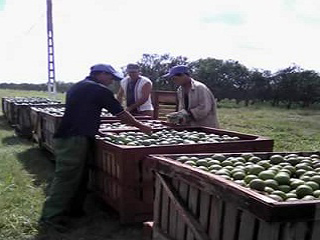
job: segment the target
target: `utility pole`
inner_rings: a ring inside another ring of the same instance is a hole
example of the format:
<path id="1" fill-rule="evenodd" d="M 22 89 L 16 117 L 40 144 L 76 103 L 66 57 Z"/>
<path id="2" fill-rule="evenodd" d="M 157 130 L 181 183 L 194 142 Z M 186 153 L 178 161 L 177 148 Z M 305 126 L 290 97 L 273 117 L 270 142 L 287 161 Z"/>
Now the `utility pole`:
<path id="1" fill-rule="evenodd" d="M 52 11 L 52 2 L 51 0 L 47 0 L 47 36 L 48 56 L 48 82 L 47 84 L 48 88 L 48 92 L 51 97 L 55 97 L 56 95 L 56 86 L 55 73 L 54 54 L 54 47 L 53 30 Z"/>

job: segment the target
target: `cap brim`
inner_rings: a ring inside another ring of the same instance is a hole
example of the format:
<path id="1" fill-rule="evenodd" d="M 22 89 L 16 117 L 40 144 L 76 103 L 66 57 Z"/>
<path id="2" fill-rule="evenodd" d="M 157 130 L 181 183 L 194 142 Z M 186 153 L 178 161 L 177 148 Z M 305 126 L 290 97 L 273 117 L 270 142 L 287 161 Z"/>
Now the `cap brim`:
<path id="1" fill-rule="evenodd" d="M 116 81 L 119 81 L 123 79 L 123 75 L 121 73 L 117 72 L 111 74 L 114 76 L 114 77 Z"/>
<path id="2" fill-rule="evenodd" d="M 162 76 L 164 78 L 171 78 L 172 76 L 172 74 L 168 73 Z"/>

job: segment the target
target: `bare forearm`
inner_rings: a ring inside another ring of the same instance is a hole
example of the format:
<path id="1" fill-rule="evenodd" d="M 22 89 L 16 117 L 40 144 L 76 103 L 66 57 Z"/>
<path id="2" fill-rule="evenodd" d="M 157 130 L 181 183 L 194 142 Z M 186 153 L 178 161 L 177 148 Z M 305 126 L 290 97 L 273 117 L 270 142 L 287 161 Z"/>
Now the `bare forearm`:
<path id="1" fill-rule="evenodd" d="M 118 114 L 118 117 L 121 121 L 122 122 L 129 125 L 134 126 L 138 128 L 140 128 L 142 124 L 134 118 L 131 114 L 126 111 L 122 112 L 119 116 Z"/>

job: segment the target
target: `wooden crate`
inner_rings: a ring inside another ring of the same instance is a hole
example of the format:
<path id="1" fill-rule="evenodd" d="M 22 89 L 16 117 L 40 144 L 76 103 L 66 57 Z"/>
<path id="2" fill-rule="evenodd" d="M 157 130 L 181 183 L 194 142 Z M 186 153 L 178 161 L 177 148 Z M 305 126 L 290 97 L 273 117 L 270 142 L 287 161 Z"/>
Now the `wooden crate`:
<path id="1" fill-rule="evenodd" d="M 194 130 L 207 133 L 226 134 L 230 136 L 238 136 L 241 140 L 232 142 L 199 144 L 177 145 L 145 146 L 132 146 L 118 145 L 98 139 L 96 141 L 96 157 L 94 165 L 98 168 L 103 170 L 108 184 L 102 187 L 104 191 L 99 193 L 106 203 L 118 211 L 122 223 L 144 222 L 152 219 L 153 206 L 154 184 L 154 175 L 149 171 L 149 167 L 143 166 L 143 160 L 148 154 L 175 153 L 191 153 L 195 152 L 199 153 L 212 152 L 230 152 L 245 151 L 249 152 L 256 151 L 272 151 L 273 147 L 273 140 L 257 136 L 203 127 L 190 127 L 186 128 L 175 128 L 180 130 L 185 129 L 190 131 Z"/>
<path id="2" fill-rule="evenodd" d="M 39 145 L 47 150 L 52 153 L 54 152 L 53 142 L 53 138 L 54 134 L 58 128 L 63 116 L 61 115 L 50 114 L 45 112 L 41 112 L 39 116 L 40 116 L 39 125 L 41 125 L 35 128 L 41 128 L 40 136 L 36 137 L 39 139 Z M 102 122 L 107 121 L 118 121 L 118 118 L 115 116 L 101 116 L 101 120 Z M 149 120 L 152 118 L 149 116 L 135 116 L 136 119 L 141 120 Z"/>
<path id="3" fill-rule="evenodd" d="M 278 202 L 255 191 L 243 187 L 231 181 L 173 160 L 175 155 L 151 155 L 146 159 L 155 171 L 156 180 L 155 189 L 153 239 L 179 240 L 192 239 L 201 240 L 255 240 L 315 240 L 320 238 L 320 200 L 287 202 Z M 276 153 L 254 153 L 257 157 L 269 156 Z M 312 153 L 297 153 L 303 155 L 309 155 Z M 238 154 L 227 154 L 232 157 Z"/>
<path id="4" fill-rule="evenodd" d="M 58 102 L 50 102 L 46 103 L 27 104 L 23 105 L 17 105 L 17 122 L 15 127 L 18 133 L 23 136 L 26 137 L 31 138 L 33 134 L 32 130 L 34 130 L 36 126 L 35 125 L 39 118 L 40 107 L 41 108 L 49 108 L 47 107 L 60 108 L 65 106 L 65 105 Z M 32 113 L 31 111 L 32 106 L 34 109 Z M 39 110 L 35 111 L 37 107 Z"/>
<path id="5" fill-rule="evenodd" d="M 165 120 L 166 120 L 166 115 L 169 113 L 177 111 L 178 107 L 178 104 L 177 93 L 173 91 L 153 91 L 152 94 L 152 101 L 154 108 L 154 119 Z"/>
<path id="6" fill-rule="evenodd" d="M 2 112 L 4 117 L 7 118 L 7 114 L 8 110 L 7 111 L 8 107 L 8 101 L 7 97 L 2 97 L 2 102 L 1 100 L 2 106 Z"/>

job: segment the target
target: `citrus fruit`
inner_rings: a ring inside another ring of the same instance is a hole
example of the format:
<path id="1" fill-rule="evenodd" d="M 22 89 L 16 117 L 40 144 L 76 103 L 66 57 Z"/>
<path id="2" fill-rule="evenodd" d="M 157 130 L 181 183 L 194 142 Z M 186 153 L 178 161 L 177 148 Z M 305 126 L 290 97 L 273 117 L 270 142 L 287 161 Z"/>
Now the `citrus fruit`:
<path id="1" fill-rule="evenodd" d="M 304 184 L 299 186 L 296 189 L 296 193 L 299 198 L 302 198 L 307 195 L 312 195 L 313 193 L 313 189 L 309 186 Z"/>
<path id="2" fill-rule="evenodd" d="M 254 180 L 250 181 L 249 186 L 251 188 L 259 191 L 263 191 L 266 185 L 265 184 L 263 180 L 259 179 L 252 179 Z"/>

